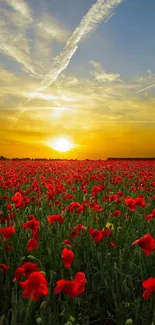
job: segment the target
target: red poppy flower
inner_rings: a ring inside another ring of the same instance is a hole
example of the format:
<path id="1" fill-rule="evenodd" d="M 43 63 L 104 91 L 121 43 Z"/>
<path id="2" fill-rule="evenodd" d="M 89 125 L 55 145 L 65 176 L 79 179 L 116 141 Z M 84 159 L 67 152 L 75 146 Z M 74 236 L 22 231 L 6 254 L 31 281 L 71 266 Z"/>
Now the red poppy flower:
<path id="1" fill-rule="evenodd" d="M 26 202 L 25 202 L 24 198 L 20 192 L 16 192 L 14 196 L 12 196 L 11 200 L 15 203 L 15 207 L 17 208 L 21 208 L 25 207 Z"/>
<path id="2" fill-rule="evenodd" d="M 63 248 L 62 252 L 62 256 L 61 254 L 64 264 L 65 267 L 68 268 L 71 266 L 74 259 L 74 254 L 72 250 L 65 248 Z"/>
<path id="3" fill-rule="evenodd" d="M 30 220 L 35 220 L 35 216 L 33 215 L 29 215 L 28 218 Z"/>
<path id="4" fill-rule="evenodd" d="M 16 268 L 14 277 L 13 281 L 19 281 L 19 280 L 21 276 L 22 275 L 26 277 L 27 279 L 32 272 L 36 272 L 39 271 L 39 268 L 38 268 L 36 263 L 28 262 L 26 262 L 24 263 L 19 267 Z"/>
<path id="5" fill-rule="evenodd" d="M 113 214 L 114 216 L 119 217 L 121 213 L 121 211 L 119 210 L 115 210 Z"/>
<path id="6" fill-rule="evenodd" d="M 148 221 L 155 219 L 155 215 L 151 213 L 149 214 L 145 217 L 145 220 Z"/>
<path id="7" fill-rule="evenodd" d="M 121 191 L 119 191 L 115 194 L 117 194 L 117 196 L 122 197 L 120 198 L 124 197 L 124 193 Z"/>
<path id="8" fill-rule="evenodd" d="M 39 271 L 39 270 L 36 263 L 30 262 L 26 262 L 24 263 L 20 266 L 24 267 L 25 271 L 25 275 L 28 279 L 29 275 L 33 272 L 35 272 Z"/>
<path id="9" fill-rule="evenodd" d="M 14 247 L 11 245 L 5 245 L 5 247 L 4 247 L 6 251 L 8 251 L 12 249 Z"/>
<path id="10" fill-rule="evenodd" d="M 75 228 L 70 232 L 69 237 L 75 238 L 76 237 L 80 234 L 80 231 L 77 229 Z"/>
<path id="11" fill-rule="evenodd" d="M 152 212 L 145 217 L 145 220 L 149 221 L 155 219 L 155 209 L 153 209 Z"/>
<path id="12" fill-rule="evenodd" d="M 133 242 L 132 245 L 132 246 L 137 245 L 138 245 L 142 248 L 144 253 L 149 256 L 155 249 L 155 239 L 149 234 L 147 234 L 145 235 L 139 239 Z"/>
<path id="13" fill-rule="evenodd" d="M 10 227 L 4 228 L 0 228 L 0 234 L 4 235 L 3 236 L 4 241 L 5 241 L 12 236 L 15 232 L 15 228 L 11 226 Z"/>
<path id="14" fill-rule="evenodd" d="M 51 225 L 52 224 L 56 221 L 59 221 L 60 224 L 63 224 L 64 223 L 64 219 L 61 214 L 56 214 L 58 215 L 52 215 L 48 217 L 48 221 Z"/>
<path id="15" fill-rule="evenodd" d="M 93 203 L 92 209 L 99 212 L 103 211 L 103 207 L 100 205 L 96 203 Z"/>
<path id="16" fill-rule="evenodd" d="M 22 275 L 26 277 L 26 280 L 32 272 L 36 272 L 39 271 L 39 270 L 36 263 L 28 262 L 26 262 L 24 263 L 20 266 L 16 268 L 14 277 L 13 281 L 19 281 L 19 280 L 21 276 Z"/>
<path id="17" fill-rule="evenodd" d="M 112 232 L 110 228 L 106 227 L 102 230 L 102 234 L 103 238 L 107 237 L 111 237 L 112 236 Z"/>
<path id="18" fill-rule="evenodd" d="M 8 203 L 7 205 L 6 203 L 6 207 L 8 210 L 12 210 L 12 205 Z"/>
<path id="19" fill-rule="evenodd" d="M 0 264 L 0 269 L 1 269 L 3 274 L 5 274 L 7 269 L 11 268 L 9 267 L 11 266 L 7 266 L 6 264 Z"/>
<path id="20" fill-rule="evenodd" d="M 25 268 L 21 266 L 22 267 L 18 267 L 16 268 L 14 277 L 13 282 L 18 281 L 19 281 L 19 280 L 22 274 L 24 277 L 25 273 Z"/>
<path id="21" fill-rule="evenodd" d="M 146 300 L 148 300 L 150 297 L 150 293 L 155 293 L 155 278 L 151 277 L 146 280 L 144 280 L 142 284 L 145 289 L 146 289 L 143 294 L 143 298 Z"/>
<path id="22" fill-rule="evenodd" d="M 54 293 L 57 294 L 60 292 L 65 292 L 70 298 L 74 298 L 74 297 L 83 293 L 85 289 L 85 285 L 87 281 L 84 273 L 82 272 L 78 272 L 73 280 L 66 280 L 62 279 L 57 281 L 56 284 L 56 286 L 54 290 Z"/>
<path id="23" fill-rule="evenodd" d="M 90 237 L 92 237 L 93 238 L 95 242 L 100 242 L 103 238 L 103 234 L 101 230 L 97 230 L 92 228 L 90 228 L 89 233 Z"/>
<path id="24" fill-rule="evenodd" d="M 27 229 L 29 228 L 30 229 L 34 230 L 35 228 L 35 230 L 39 228 L 40 228 L 40 222 L 39 221 L 35 219 L 31 219 L 30 221 L 25 222 L 22 226 L 22 228 Z"/>
<path id="25" fill-rule="evenodd" d="M 111 194 L 109 198 L 109 201 L 113 202 L 117 202 L 118 201 L 118 197 L 114 194 Z"/>
<path id="26" fill-rule="evenodd" d="M 100 186 L 96 186 L 96 185 L 92 187 L 92 195 L 94 196 L 98 195 L 96 194 L 102 191 L 102 187 Z"/>
<path id="27" fill-rule="evenodd" d="M 113 241 L 112 240 L 109 244 L 109 246 L 113 247 L 114 249 L 116 247 L 116 243 Z"/>
<path id="28" fill-rule="evenodd" d="M 69 240 L 67 239 L 63 241 L 64 244 L 72 246 L 72 242 Z"/>
<path id="29" fill-rule="evenodd" d="M 25 298 L 29 297 L 34 300 L 38 300 L 39 299 L 41 295 L 47 295 L 48 293 L 48 284 L 46 279 L 42 272 L 34 272 L 32 273 L 31 273 L 28 279 L 23 282 L 20 281 L 19 283 L 21 287 L 24 291 L 22 297 Z"/>
<path id="30" fill-rule="evenodd" d="M 27 243 L 27 251 L 31 251 L 37 249 L 38 247 L 38 243 L 36 239 L 37 238 L 32 237 L 34 238 L 29 239 Z"/>
<path id="31" fill-rule="evenodd" d="M 77 225 L 76 225 L 69 235 L 69 237 L 75 238 L 75 237 L 79 236 L 81 232 L 84 232 L 85 228 L 83 224 L 79 224 Z"/>
<path id="32" fill-rule="evenodd" d="M 126 205 L 130 210 L 132 212 L 134 212 L 136 209 L 136 205 L 134 200 L 130 197 L 126 197 L 126 199 L 124 201 Z"/>
<path id="33" fill-rule="evenodd" d="M 69 297 L 73 298 L 74 296 L 72 292 L 73 290 L 74 284 L 73 280 L 71 281 L 72 280 L 68 280 L 60 279 L 62 280 L 58 280 L 56 283 L 56 286 L 54 290 L 54 294 L 58 294 L 58 293 L 62 292 L 66 293 Z"/>
<path id="34" fill-rule="evenodd" d="M 143 208 L 146 206 L 146 203 L 144 198 L 139 196 L 140 197 L 137 197 L 134 201 L 134 203 L 137 205 L 135 206 L 139 206 Z"/>
<path id="35" fill-rule="evenodd" d="M 79 207 L 81 206 L 79 202 L 74 202 L 70 203 L 70 204 L 67 208 L 67 210 L 73 213 L 73 212 L 77 210 L 77 208 L 81 208 Z"/>
<path id="36" fill-rule="evenodd" d="M 21 199 L 22 201 L 22 197 L 21 193 L 17 192 L 16 192 L 14 196 L 12 196 L 11 200 L 16 204 L 14 205 L 18 204 L 16 205 L 20 205 Z"/>
<path id="37" fill-rule="evenodd" d="M 86 227 L 82 224 L 78 224 L 74 227 L 80 232 L 84 232 L 85 228 Z"/>
<path id="38" fill-rule="evenodd" d="M 83 293 L 85 289 L 85 285 L 87 281 L 86 278 L 85 274 L 82 272 L 77 272 L 74 279 L 74 286 L 73 291 L 74 295 L 79 295 Z"/>

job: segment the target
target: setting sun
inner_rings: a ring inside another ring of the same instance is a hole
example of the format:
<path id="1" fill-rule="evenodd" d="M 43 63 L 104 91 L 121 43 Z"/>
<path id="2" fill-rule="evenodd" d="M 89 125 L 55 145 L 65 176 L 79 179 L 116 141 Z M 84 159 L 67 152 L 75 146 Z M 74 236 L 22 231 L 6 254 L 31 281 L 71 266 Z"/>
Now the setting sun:
<path id="1" fill-rule="evenodd" d="M 73 148 L 73 144 L 72 144 L 71 140 L 61 137 L 59 138 L 57 138 L 52 141 L 48 142 L 48 145 L 53 149 L 60 152 L 66 152 L 72 149 Z"/>

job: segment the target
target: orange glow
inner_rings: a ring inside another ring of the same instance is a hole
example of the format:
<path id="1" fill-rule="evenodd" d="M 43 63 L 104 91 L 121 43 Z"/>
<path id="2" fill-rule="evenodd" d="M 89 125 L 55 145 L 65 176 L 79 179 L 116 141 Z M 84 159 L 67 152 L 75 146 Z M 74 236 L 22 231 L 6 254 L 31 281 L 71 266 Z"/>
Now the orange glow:
<path id="1" fill-rule="evenodd" d="M 71 140 L 63 137 L 58 137 L 48 142 L 48 145 L 53 149 L 59 152 L 66 152 L 72 149 L 73 148 L 73 144 L 72 144 Z"/>

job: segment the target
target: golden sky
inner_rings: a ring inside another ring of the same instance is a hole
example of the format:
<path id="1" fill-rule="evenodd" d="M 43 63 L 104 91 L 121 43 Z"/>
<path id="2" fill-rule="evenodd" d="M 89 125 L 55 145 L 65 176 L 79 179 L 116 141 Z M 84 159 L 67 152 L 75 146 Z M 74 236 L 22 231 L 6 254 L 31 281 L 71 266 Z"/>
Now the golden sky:
<path id="1" fill-rule="evenodd" d="M 118 61 L 118 52 L 113 53 L 108 45 L 109 52 L 104 47 L 115 40 L 109 37 L 112 27 L 115 31 L 121 15 L 129 14 L 123 0 L 107 0 L 111 6 L 111 13 L 104 5 L 102 0 L 91 1 L 87 8 L 81 6 L 77 15 L 79 21 L 74 25 L 72 18 L 70 24 L 65 23 L 65 19 L 58 17 L 45 7 L 38 12 L 34 12 L 35 1 L 2 1 L 1 10 L 2 19 L 0 37 L 1 43 L 0 47 L 2 60 L 0 72 L 0 155 L 8 157 L 31 157 L 91 159 L 100 159 L 110 157 L 155 157 L 155 74 L 152 69 L 153 65 L 149 59 L 149 55 L 145 57 L 145 64 L 142 69 L 142 63 L 135 54 L 137 61 L 131 63 L 128 57 L 129 65 L 125 67 L 125 51 L 122 50 L 122 60 Z M 73 148 L 65 153 L 54 150 L 49 144 L 57 137 L 70 139 L 73 144 Z M 71 9 L 78 12 L 74 0 Z M 65 15 L 60 5 L 59 12 Z M 93 12 L 95 20 L 90 19 Z M 148 5 L 148 9 L 152 12 L 152 7 Z M 100 54 L 105 51 L 105 58 Z M 102 27 L 97 30 L 99 22 Z M 120 12 L 122 6 L 125 13 Z M 139 52 L 139 57 L 144 55 Z M 99 5 L 103 5 L 102 11 Z M 113 8 L 115 12 L 111 15 Z M 133 50 L 135 41 L 133 40 Z M 107 18 L 108 22 L 104 24 Z"/>

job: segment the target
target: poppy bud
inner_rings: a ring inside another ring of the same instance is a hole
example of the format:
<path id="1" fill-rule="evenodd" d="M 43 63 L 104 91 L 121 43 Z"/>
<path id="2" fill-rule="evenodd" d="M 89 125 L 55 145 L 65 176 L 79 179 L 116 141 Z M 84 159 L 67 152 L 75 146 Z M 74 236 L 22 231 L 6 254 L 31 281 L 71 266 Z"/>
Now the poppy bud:
<path id="1" fill-rule="evenodd" d="M 46 304 L 47 306 L 46 301 L 43 301 L 40 305 L 40 309 L 42 309 L 46 308 Z"/>
<path id="2" fill-rule="evenodd" d="M 65 247 L 71 249 L 72 248 L 69 244 L 65 244 Z"/>
<path id="3" fill-rule="evenodd" d="M 69 319 L 69 321 L 73 322 L 71 323 L 75 322 L 75 318 L 72 316 L 70 316 Z"/>
<path id="4" fill-rule="evenodd" d="M 39 316 L 36 320 L 37 325 L 38 324 L 41 324 L 42 322 L 42 320 Z"/>
<path id="5" fill-rule="evenodd" d="M 132 319 L 128 319 L 125 323 L 125 325 L 133 325 L 133 320 Z"/>
<path id="6" fill-rule="evenodd" d="M 35 260 L 37 258 L 33 257 L 35 256 L 29 255 L 26 257 L 31 260 Z"/>
<path id="7" fill-rule="evenodd" d="M 50 272 L 50 279 L 53 280 L 56 276 L 56 272 L 52 270 Z"/>

